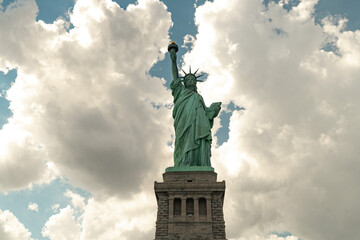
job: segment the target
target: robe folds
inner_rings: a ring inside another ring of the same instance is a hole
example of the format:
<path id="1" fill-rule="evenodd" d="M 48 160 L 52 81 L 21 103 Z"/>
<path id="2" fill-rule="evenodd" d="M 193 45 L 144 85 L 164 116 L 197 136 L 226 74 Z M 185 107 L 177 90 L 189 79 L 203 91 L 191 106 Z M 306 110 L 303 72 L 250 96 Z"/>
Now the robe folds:
<path id="1" fill-rule="evenodd" d="M 212 141 L 211 130 L 213 123 L 213 119 L 210 120 L 207 113 L 211 110 L 206 107 L 202 96 L 195 91 L 186 88 L 179 79 L 174 79 L 170 86 L 174 100 L 174 106 L 173 113 L 175 133 L 175 140 L 174 163 L 174 167 L 185 166 L 211 166 L 210 160 L 211 152 L 211 143 Z"/>

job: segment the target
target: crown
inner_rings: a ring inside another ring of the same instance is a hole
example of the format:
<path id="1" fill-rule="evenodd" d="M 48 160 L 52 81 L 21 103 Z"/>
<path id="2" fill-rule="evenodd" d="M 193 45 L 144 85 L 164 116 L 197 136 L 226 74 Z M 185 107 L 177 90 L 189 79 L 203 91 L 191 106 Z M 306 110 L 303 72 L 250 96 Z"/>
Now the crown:
<path id="1" fill-rule="evenodd" d="M 181 81 L 185 81 L 185 79 L 189 76 L 193 76 L 196 80 L 196 82 L 202 82 L 205 80 L 199 80 L 198 78 L 204 75 L 202 74 L 201 74 L 197 76 L 196 77 L 196 73 L 197 73 L 199 69 L 198 69 L 193 73 L 191 73 L 191 66 L 189 66 L 189 72 L 187 73 L 182 69 L 181 69 L 185 75 L 184 77 L 179 77 L 183 80 Z"/>

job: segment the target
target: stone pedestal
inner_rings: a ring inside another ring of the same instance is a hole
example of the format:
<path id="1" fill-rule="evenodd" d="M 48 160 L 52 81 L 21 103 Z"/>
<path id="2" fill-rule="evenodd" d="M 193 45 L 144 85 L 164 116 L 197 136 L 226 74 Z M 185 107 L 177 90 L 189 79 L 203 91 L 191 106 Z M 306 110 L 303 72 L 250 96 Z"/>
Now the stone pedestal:
<path id="1" fill-rule="evenodd" d="M 155 182 L 155 191 L 158 207 L 156 227 L 155 240 L 226 240 L 225 228 L 225 224 L 223 216 L 223 206 L 225 190 L 225 181 L 217 182 L 217 174 L 212 171 L 170 171 L 163 174 L 163 182 Z"/>

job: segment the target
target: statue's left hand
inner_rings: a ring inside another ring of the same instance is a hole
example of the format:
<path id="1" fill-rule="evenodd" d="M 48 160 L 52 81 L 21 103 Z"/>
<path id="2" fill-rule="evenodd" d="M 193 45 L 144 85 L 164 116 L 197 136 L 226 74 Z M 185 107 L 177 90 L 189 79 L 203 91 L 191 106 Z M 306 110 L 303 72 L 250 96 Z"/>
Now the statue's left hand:
<path id="1" fill-rule="evenodd" d="M 218 116 L 219 113 L 221 109 L 221 102 L 214 102 L 216 103 L 212 103 L 209 109 L 208 114 L 208 118 L 211 119 L 216 118 L 214 117 Z"/>

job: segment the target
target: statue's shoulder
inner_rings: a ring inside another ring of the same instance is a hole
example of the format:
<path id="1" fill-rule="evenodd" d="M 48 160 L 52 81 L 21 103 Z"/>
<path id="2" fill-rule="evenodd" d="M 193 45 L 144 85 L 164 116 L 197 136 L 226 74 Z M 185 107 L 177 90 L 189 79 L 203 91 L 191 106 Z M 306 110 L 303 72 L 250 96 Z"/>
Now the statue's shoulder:
<path id="1" fill-rule="evenodd" d="M 180 88 L 184 88 L 184 87 L 181 81 L 181 78 L 176 78 L 178 79 L 173 79 L 173 80 L 170 85 L 171 90 L 173 90 L 173 91 Z"/>

